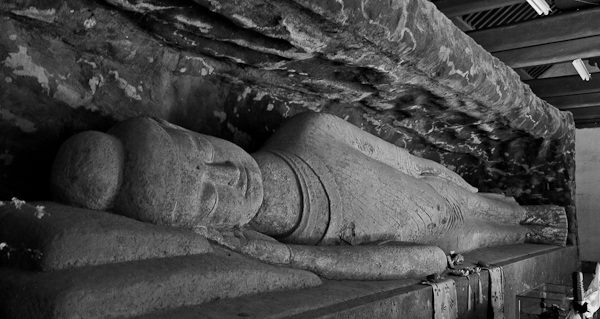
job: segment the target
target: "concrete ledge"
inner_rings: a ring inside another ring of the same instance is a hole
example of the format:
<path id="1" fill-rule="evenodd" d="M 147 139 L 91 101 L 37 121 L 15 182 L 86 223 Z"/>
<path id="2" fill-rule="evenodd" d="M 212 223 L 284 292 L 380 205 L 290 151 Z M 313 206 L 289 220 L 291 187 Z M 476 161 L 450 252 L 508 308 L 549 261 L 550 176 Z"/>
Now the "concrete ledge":
<path id="1" fill-rule="evenodd" d="M 23 318 L 39 319 L 78 318 L 111 318 L 128 317 L 161 310 L 204 303 L 219 299 L 227 299 L 249 294 L 254 294 L 272 291 L 290 290 L 321 285 L 321 280 L 310 272 L 264 264 L 244 257 L 232 252 L 215 248 L 215 253 L 135 261 L 79 268 L 52 272 L 38 273 L 11 268 L 0 268 L 0 318 L 6 319 Z"/>
<path id="2" fill-rule="evenodd" d="M 153 225 L 110 213 L 66 206 L 52 202 L 34 202 L 23 204 L 18 208 L 10 201 L 0 207 L 0 242 L 5 242 L 12 247 L 39 250 L 42 254 L 41 259 L 27 260 L 29 256 L 19 256 L 14 252 L 12 258 L 5 258 L 4 254 L 0 254 L 0 266 L 7 265 L 23 268 L 40 269 L 44 271 L 66 269 L 75 267 L 153 258 L 189 255 L 211 252 L 212 248 L 205 238 L 187 229 L 181 229 Z M 40 218 L 36 217 L 36 206 L 44 206 L 44 215 Z"/>
<path id="3" fill-rule="evenodd" d="M 432 319 L 432 287 L 419 284 L 420 280 L 399 280 L 397 281 L 366 282 L 354 281 L 325 281 L 322 286 L 298 291 L 273 293 L 238 298 L 230 300 L 221 300 L 193 307 L 189 307 L 142 316 L 137 319 L 175 318 L 180 319 L 221 318 L 402 318 Z M 527 244 L 480 249 L 466 254 L 464 268 L 480 261 L 503 267 L 505 276 L 505 313 L 508 318 L 515 318 L 515 296 L 544 282 L 564 284 L 570 284 L 571 273 L 579 268 L 576 246 L 561 247 Z M 483 303 L 477 305 L 473 299 L 473 310 L 467 310 L 468 286 L 470 283 L 474 298 L 478 290 L 478 279 L 476 274 L 467 277 L 451 277 L 456 281 L 459 306 L 459 318 L 486 318 L 490 310 L 489 301 L 489 276 L 486 270 L 480 274 L 483 294 Z"/>
<path id="4" fill-rule="evenodd" d="M 465 255 L 465 266 L 472 265 L 481 260 L 486 261 L 492 265 L 502 267 L 504 271 L 505 287 L 505 312 L 506 318 L 514 318 L 516 313 L 516 295 L 522 293 L 543 283 L 551 283 L 571 285 L 571 273 L 580 269 L 577 247 L 573 246 L 561 247 L 526 244 L 521 245 L 509 245 L 476 250 Z M 470 312 L 466 312 L 466 302 L 459 303 L 459 314 L 465 314 L 460 318 L 483 318 L 487 312 L 480 309 Z M 466 299 L 467 285 L 467 278 L 457 278 L 457 287 L 460 298 Z M 489 292 L 488 277 L 486 273 L 485 282 L 484 292 Z M 471 285 L 473 292 L 477 292 L 476 281 L 471 279 Z"/>

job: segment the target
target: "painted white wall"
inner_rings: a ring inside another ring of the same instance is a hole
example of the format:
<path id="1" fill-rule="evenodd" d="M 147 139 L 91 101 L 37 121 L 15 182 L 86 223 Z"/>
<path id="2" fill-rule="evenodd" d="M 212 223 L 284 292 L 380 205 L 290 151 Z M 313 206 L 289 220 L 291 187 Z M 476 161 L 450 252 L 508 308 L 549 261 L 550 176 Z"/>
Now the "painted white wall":
<path id="1" fill-rule="evenodd" d="M 578 232 L 580 243 L 580 258 L 584 261 L 589 261 L 600 262 L 600 128 L 576 129 L 576 154 L 575 158 L 576 164 L 576 205 L 578 225 Z"/>

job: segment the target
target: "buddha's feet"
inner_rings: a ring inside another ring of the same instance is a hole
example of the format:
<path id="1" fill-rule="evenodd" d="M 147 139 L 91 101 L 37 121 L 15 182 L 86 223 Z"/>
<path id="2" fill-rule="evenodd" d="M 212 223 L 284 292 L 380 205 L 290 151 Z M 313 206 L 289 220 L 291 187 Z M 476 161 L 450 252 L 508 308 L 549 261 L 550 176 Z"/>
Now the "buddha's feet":
<path id="1" fill-rule="evenodd" d="M 558 245 L 562 246 L 566 245 L 566 241 L 568 234 L 568 222 L 565 210 L 563 207 L 552 205 L 536 205 L 534 206 L 522 206 L 525 208 L 526 212 L 525 218 L 520 222 L 521 225 L 526 226 L 529 230 L 527 234 L 527 242 L 545 244 Z"/>

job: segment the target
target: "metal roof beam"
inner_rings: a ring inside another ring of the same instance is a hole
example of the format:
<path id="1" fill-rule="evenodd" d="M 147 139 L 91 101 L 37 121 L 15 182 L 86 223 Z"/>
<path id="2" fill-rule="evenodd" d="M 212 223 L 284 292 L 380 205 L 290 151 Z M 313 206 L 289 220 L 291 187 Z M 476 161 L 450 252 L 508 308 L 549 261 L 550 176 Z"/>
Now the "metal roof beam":
<path id="1" fill-rule="evenodd" d="M 597 45 L 600 43 L 600 35 L 590 37 L 529 47 L 497 52 L 492 54 L 512 68 L 522 68 L 571 61 L 578 58 L 585 59 L 600 56 L 600 46 Z"/>
<path id="2" fill-rule="evenodd" d="M 527 0 L 443 0 L 434 3 L 440 11 L 449 17 L 461 16 L 472 13 L 494 9 L 503 7 L 519 3 L 525 2 Z"/>
<path id="3" fill-rule="evenodd" d="M 534 93 L 541 98 L 545 98 L 583 94 L 600 92 L 600 74 L 593 74 L 590 81 L 582 81 L 579 76 L 567 76 L 524 81 L 524 83 L 528 84 Z"/>
<path id="4" fill-rule="evenodd" d="M 583 10 L 536 19 L 526 21 L 514 24 L 489 29 L 467 32 L 476 42 L 489 52 L 496 52 L 570 40 L 600 35 L 600 8 Z"/>

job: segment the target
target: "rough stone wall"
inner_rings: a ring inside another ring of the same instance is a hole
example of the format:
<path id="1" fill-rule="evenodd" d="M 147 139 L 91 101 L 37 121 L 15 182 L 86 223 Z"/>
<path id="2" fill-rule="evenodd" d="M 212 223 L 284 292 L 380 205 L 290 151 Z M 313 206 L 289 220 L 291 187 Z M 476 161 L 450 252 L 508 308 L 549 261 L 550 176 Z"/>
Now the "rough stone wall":
<path id="1" fill-rule="evenodd" d="M 330 112 L 417 155 L 437 161 L 461 174 L 466 180 L 483 191 L 502 192 L 516 197 L 521 204 L 556 204 L 568 207 L 571 231 L 575 235 L 574 200 L 574 126 L 570 113 L 561 112 L 536 97 L 514 72 L 474 43 L 425 0 L 372 1 L 366 0 L 242 0 L 103 0 L 4 0 L 0 7 L 0 88 L 0 198 L 48 199 L 48 175 L 54 154 L 61 142 L 76 132 L 91 129 L 104 130 L 118 121 L 141 114 L 160 117 L 190 129 L 231 140 L 249 151 L 256 150 L 287 117 L 303 111 Z"/>

